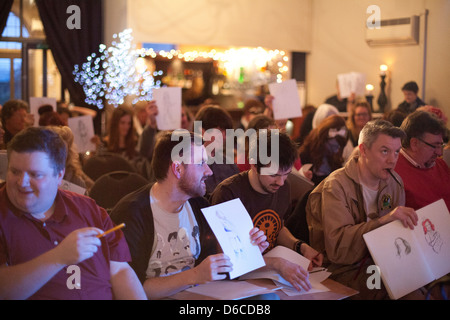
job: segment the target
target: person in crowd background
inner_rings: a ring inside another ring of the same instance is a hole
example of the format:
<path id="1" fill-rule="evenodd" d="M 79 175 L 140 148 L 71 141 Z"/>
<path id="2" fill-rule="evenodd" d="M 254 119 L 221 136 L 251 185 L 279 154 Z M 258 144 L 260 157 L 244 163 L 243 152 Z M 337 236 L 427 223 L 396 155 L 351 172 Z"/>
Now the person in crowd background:
<path id="1" fill-rule="evenodd" d="M 192 113 L 187 106 L 183 105 L 182 107 L 181 124 L 181 128 L 189 131 L 193 131 L 193 124 L 195 120 L 194 115 L 193 117 Z"/>
<path id="2" fill-rule="evenodd" d="M 368 121 L 372 120 L 371 107 L 367 101 L 357 101 L 354 106 L 350 111 L 349 116 L 347 122 L 347 127 L 349 131 L 349 139 L 353 147 L 358 147 L 359 134 L 364 126 Z"/>
<path id="3" fill-rule="evenodd" d="M 312 129 L 312 120 L 313 120 L 316 109 L 314 106 L 310 105 L 302 109 L 302 116 L 303 118 L 300 125 L 298 135 L 299 136 L 295 137 L 295 142 L 300 146 L 302 145 L 306 137 L 310 132 Z"/>
<path id="4" fill-rule="evenodd" d="M 337 169 L 342 167 L 344 160 L 342 155 L 348 139 L 348 131 L 343 118 L 338 115 L 333 115 L 328 117 L 316 128 L 312 130 L 300 147 L 299 151 L 301 163 L 305 164 L 310 163 L 313 165 L 311 169 L 312 173 L 312 180 L 316 186 L 332 172 Z"/>
<path id="5" fill-rule="evenodd" d="M 335 106 L 337 108 L 338 112 L 350 112 L 351 109 L 353 105 L 355 98 L 355 94 L 351 94 L 350 97 L 346 98 L 342 98 L 340 93 L 338 80 L 337 82 L 336 80 L 336 87 L 337 93 L 327 98 L 324 103 L 327 104 Z"/>
<path id="6" fill-rule="evenodd" d="M 158 107 L 155 101 L 148 101 L 146 105 L 147 123 L 144 128 L 139 138 L 138 149 L 141 156 L 145 157 L 148 161 L 149 164 L 152 159 L 155 141 L 155 136 L 159 131 L 157 127 L 156 117 L 159 113 Z"/>
<path id="7" fill-rule="evenodd" d="M 138 155 L 136 148 L 137 148 L 137 139 L 132 121 L 133 117 L 133 111 L 129 106 L 121 105 L 114 109 L 109 124 L 109 134 L 103 138 L 106 145 L 106 149 L 108 152 L 117 153 L 130 160 L 131 160 Z"/>
<path id="8" fill-rule="evenodd" d="M 217 105 L 205 105 L 200 108 L 195 116 L 196 121 L 201 122 L 202 136 L 205 143 L 205 148 L 210 151 L 207 155 L 209 156 L 208 162 L 209 166 L 213 173 L 211 176 L 206 179 L 206 197 L 209 198 L 209 195 L 213 192 L 217 185 L 225 179 L 239 172 L 239 169 L 235 163 L 234 158 L 235 153 L 234 142 L 232 151 L 227 149 L 227 136 L 226 131 L 233 128 L 233 121 L 230 114 L 223 108 Z M 215 141 L 215 136 L 220 136 L 222 140 Z"/>
<path id="9" fill-rule="evenodd" d="M 432 113 L 425 111 L 415 111 L 407 116 L 400 128 L 406 133 L 406 137 L 402 140 L 402 147 L 398 161 L 394 170 L 402 177 L 405 187 L 406 201 L 406 205 L 417 210 L 442 198 L 450 209 L 450 169 L 442 158 L 444 146 L 444 141 L 447 135 L 447 130 L 443 121 L 438 118 Z"/>
<path id="10" fill-rule="evenodd" d="M 388 121 L 397 127 L 400 127 L 404 119 L 406 118 L 407 114 L 404 112 L 397 109 L 393 109 L 393 110 L 388 111 L 383 114 L 382 119 Z"/>
<path id="11" fill-rule="evenodd" d="M 56 126 L 67 126 L 69 122 L 64 122 L 59 113 L 56 112 L 51 105 L 42 105 L 38 110 L 39 117 L 39 121 L 38 122 L 39 126 L 47 126 L 51 125 Z"/>
<path id="12" fill-rule="evenodd" d="M 418 107 L 426 105 L 426 103 L 421 100 L 418 96 L 419 87 L 415 81 L 412 81 L 405 83 L 401 90 L 403 90 L 402 91 L 404 95 L 404 101 L 398 105 L 397 109 L 407 114 L 414 112 Z"/>
<path id="13" fill-rule="evenodd" d="M 3 136 L 3 141 L 6 148 L 11 139 L 18 133 L 24 129 L 33 125 L 34 121 L 34 116 L 28 113 L 28 103 L 22 100 L 8 100 L 3 106 L 1 114 L 1 120 L 3 128 L 5 132 Z"/>
<path id="14" fill-rule="evenodd" d="M 256 99 L 249 99 L 245 102 L 243 110 L 243 114 L 240 120 L 240 123 L 239 128 L 244 129 L 244 130 L 248 128 L 249 123 L 255 116 L 262 115 L 266 109 L 265 106 L 260 100 Z"/>

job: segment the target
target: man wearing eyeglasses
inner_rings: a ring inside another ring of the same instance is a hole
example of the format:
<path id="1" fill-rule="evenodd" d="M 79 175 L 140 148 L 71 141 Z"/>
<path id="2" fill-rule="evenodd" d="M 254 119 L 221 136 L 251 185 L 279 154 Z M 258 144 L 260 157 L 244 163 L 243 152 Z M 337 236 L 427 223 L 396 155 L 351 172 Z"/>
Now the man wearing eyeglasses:
<path id="1" fill-rule="evenodd" d="M 411 207 L 416 210 L 436 201 L 443 198 L 448 208 L 450 208 L 450 169 L 442 158 L 444 146 L 444 140 L 447 134 L 447 130 L 443 121 L 442 121 L 433 114 L 426 111 L 415 111 L 406 118 L 401 125 L 401 129 L 405 131 L 406 137 L 402 142 L 402 148 L 396 165 L 395 170 L 402 178 L 405 186 L 406 206 Z"/>

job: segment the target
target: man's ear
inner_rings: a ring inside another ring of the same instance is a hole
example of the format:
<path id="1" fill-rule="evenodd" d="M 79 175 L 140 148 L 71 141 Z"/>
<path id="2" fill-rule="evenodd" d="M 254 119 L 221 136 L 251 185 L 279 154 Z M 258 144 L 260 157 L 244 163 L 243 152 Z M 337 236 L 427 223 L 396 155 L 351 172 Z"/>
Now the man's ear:
<path id="1" fill-rule="evenodd" d="M 58 185 L 59 187 L 62 183 L 62 181 L 64 177 L 65 173 L 65 169 L 62 169 L 57 175 L 58 181 Z"/>
<path id="2" fill-rule="evenodd" d="M 178 161 L 173 161 L 171 165 L 171 168 L 172 172 L 177 179 L 179 179 L 181 177 L 182 167 L 181 163 Z"/>
<path id="3" fill-rule="evenodd" d="M 367 146 L 363 143 L 362 143 L 358 145 L 359 152 L 361 157 L 365 157 L 366 156 Z"/>

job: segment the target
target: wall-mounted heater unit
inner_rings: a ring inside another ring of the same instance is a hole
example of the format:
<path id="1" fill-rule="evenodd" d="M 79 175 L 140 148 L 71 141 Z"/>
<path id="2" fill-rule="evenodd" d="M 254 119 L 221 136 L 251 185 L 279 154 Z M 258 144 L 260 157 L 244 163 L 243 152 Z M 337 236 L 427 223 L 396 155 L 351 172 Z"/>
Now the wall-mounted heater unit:
<path id="1" fill-rule="evenodd" d="M 419 43 L 420 26 L 420 17 L 416 15 L 408 18 L 403 18 L 384 20 L 380 20 L 380 28 L 371 27 L 371 28 L 366 27 L 366 41 L 369 46 L 378 46 L 401 45 L 414 45 Z"/>

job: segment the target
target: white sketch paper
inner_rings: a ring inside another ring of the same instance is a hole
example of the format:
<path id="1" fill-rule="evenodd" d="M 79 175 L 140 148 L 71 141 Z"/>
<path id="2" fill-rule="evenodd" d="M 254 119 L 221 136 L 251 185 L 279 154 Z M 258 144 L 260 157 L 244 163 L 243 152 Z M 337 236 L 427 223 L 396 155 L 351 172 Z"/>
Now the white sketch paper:
<path id="1" fill-rule="evenodd" d="M 298 88 L 295 78 L 278 83 L 272 83 L 268 85 L 270 93 L 274 97 L 273 104 L 273 111 L 274 119 L 277 120 L 287 119 L 300 117 L 302 116 L 302 112 Z"/>
<path id="2" fill-rule="evenodd" d="M 339 93 L 341 98 L 348 98 L 353 92 L 357 96 L 364 96 L 366 91 L 366 75 L 362 73 L 354 72 L 349 72 L 351 73 L 339 74 L 337 75 L 339 89 Z"/>
<path id="3" fill-rule="evenodd" d="M 261 279 L 272 279 L 278 286 L 282 287 L 285 293 L 290 296 L 295 295 L 306 294 L 329 291 L 327 287 L 321 284 L 321 282 L 327 279 L 331 273 L 323 268 L 318 268 L 312 271 L 309 275 L 309 280 L 312 287 L 309 291 L 301 290 L 303 291 L 298 291 L 286 280 L 274 270 L 266 267 L 248 273 L 240 277 L 240 280 Z M 264 255 L 265 258 L 272 257 L 282 258 L 286 260 L 301 266 L 304 270 L 308 270 L 311 261 L 303 256 L 292 250 L 283 246 L 277 246 Z"/>
<path id="4" fill-rule="evenodd" d="M 254 227 L 251 219 L 240 199 L 234 199 L 229 201 L 202 209 L 204 215 L 219 242 L 223 251 L 230 259 L 234 269 L 230 273 L 230 279 L 233 279 L 258 268 L 265 266 L 264 260 L 258 246 L 251 243 L 250 238 L 250 230 Z"/>
<path id="5" fill-rule="evenodd" d="M 182 96 L 182 89 L 179 87 L 162 87 L 164 88 L 154 89 L 153 92 L 153 100 L 155 100 L 158 107 L 158 115 L 156 116 L 157 126 L 159 130 L 173 130 L 181 128 L 181 118 Z"/>
<path id="6" fill-rule="evenodd" d="M 72 131 L 74 136 L 74 143 L 76 146 L 79 153 L 84 153 L 88 151 L 93 151 L 96 149 L 96 145 L 91 141 L 95 134 L 94 132 L 93 119 L 89 114 L 85 116 L 73 117 L 68 119 L 68 125 Z"/>
<path id="7" fill-rule="evenodd" d="M 86 193 L 86 188 L 84 188 L 68 181 L 63 179 L 61 184 L 59 188 L 63 190 L 65 190 L 73 192 L 78 194 L 85 195 Z"/>
<path id="8" fill-rule="evenodd" d="M 267 293 L 272 291 L 263 287 L 243 281 L 227 280 L 223 280 L 221 281 L 214 281 L 187 289 L 187 291 L 221 300 L 232 300 L 241 299 L 253 296 Z"/>
<path id="9" fill-rule="evenodd" d="M 375 262 L 381 270 L 381 277 L 391 298 L 397 299 L 433 281 L 450 272 L 450 213 L 442 199 L 416 211 L 419 218 L 418 225 L 412 230 L 403 226 L 401 222 L 397 220 L 376 229 L 363 235 L 368 248 Z"/>
<path id="10" fill-rule="evenodd" d="M 46 105 L 50 105 L 52 106 L 54 111 L 56 112 L 57 108 L 57 101 L 55 98 L 41 97 L 30 97 L 30 114 L 34 115 L 34 126 L 38 126 L 39 120 L 39 116 L 40 118 L 38 111 L 41 106 Z"/>

